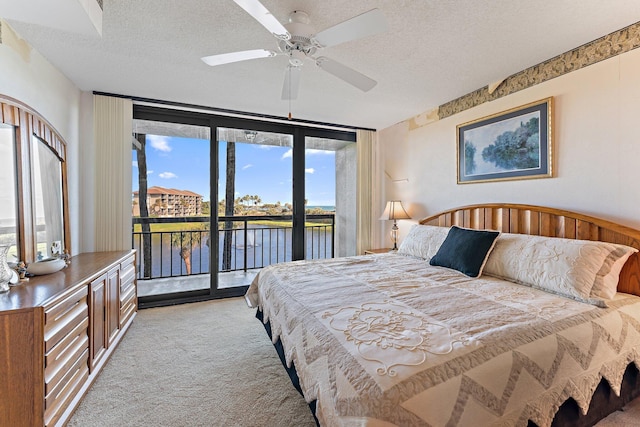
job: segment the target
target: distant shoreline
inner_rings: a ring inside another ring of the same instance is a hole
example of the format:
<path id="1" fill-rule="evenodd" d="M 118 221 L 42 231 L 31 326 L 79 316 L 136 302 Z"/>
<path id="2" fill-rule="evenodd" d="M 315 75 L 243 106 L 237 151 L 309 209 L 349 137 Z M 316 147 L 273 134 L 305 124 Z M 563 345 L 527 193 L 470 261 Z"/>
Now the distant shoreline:
<path id="1" fill-rule="evenodd" d="M 321 209 L 325 211 L 331 212 L 335 212 L 336 208 L 335 206 L 329 205 L 308 205 L 307 204 L 306 209 L 313 209 L 317 208 Z"/>

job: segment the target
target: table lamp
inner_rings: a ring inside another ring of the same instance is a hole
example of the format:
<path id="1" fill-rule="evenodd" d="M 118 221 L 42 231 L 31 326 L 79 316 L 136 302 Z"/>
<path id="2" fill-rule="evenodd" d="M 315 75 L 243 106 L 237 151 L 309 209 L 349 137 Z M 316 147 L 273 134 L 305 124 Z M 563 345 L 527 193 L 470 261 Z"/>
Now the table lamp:
<path id="1" fill-rule="evenodd" d="M 393 245 L 392 251 L 397 251 L 398 247 L 397 246 L 398 229 L 397 222 L 398 219 L 411 219 L 411 218 L 406 211 L 402 205 L 402 201 L 397 200 L 387 202 L 385 209 L 382 215 L 379 219 L 382 220 L 394 220 L 391 232 L 391 238 Z"/>

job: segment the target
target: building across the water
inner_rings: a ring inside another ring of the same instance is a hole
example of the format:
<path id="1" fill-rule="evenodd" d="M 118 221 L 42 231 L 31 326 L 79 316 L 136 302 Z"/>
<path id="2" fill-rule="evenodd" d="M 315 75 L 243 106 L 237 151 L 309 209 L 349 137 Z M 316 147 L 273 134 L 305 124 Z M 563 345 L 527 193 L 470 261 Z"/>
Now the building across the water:
<path id="1" fill-rule="evenodd" d="M 157 186 L 154 186 L 147 189 L 147 205 L 150 216 L 167 217 L 171 217 L 194 216 L 202 214 L 202 196 L 198 194 L 188 190 L 169 189 Z M 133 216 L 140 216 L 139 191 L 133 191 Z"/>

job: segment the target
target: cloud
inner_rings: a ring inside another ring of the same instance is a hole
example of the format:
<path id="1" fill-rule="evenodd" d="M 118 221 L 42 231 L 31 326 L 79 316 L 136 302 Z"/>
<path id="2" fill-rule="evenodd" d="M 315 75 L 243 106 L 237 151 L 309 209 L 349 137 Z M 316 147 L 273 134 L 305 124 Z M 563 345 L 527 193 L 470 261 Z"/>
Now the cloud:
<path id="1" fill-rule="evenodd" d="M 248 164 L 244 166 L 240 169 L 244 170 L 248 169 L 254 166 L 252 165 L 254 164 Z"/>
<path id="2" fill-rule="evenodd" d="M 282 156 L 281 159 L 283 160 L 287 158 L 291 158 L 292 156 L 292 148 L 291 148 L 285 152 Z"/>
<path id="3" fill-rule="evenodd" d="M 147 173 L 147 175 L 153 174 L 155 172 L 152 170 L 148 170 Z"/>
<path id="4" fill-rule="evenodd" d="M 305 173 L 312 174 L 316 171 L 315 170 L 314 168 L 306 168 L 305 171 Z"/>
<path id="5" fill-rule="evenodd" d="M 133 161 L 132 164 L 132 166 L 136 168 L 138 167 L 138 163 L 137 161 Z"/>
<path id="6" fill-rule="evenodd" d="M 175 174 L 171 172 L 163 172 L 158 175 L 160 178 L 167 179 L 177 178 L 178 176 Z"/>
<path id="7" fill-rule="evenodd" d="M 172 147 L 169 144 L 169 138 L 165 136 L 151 135 L 147 135 L 147 141 L 155 150 L 164 152 L 168 152 L 172 151 Z"/>

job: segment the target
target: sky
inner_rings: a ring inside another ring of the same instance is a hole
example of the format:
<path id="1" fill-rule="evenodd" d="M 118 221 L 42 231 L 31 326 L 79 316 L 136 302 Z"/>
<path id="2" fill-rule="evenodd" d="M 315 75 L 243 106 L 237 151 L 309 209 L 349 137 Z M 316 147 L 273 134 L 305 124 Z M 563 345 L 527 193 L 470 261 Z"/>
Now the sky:
<path id="1" fill-rule="evenodd" d="M 209 140 L 147 135 L 147 146 L 146 150 L 148 187 L 155 186 L 193 191 L 203 196 L 204 201 L 210 201 L 209 173 L 210 165 Z M 279 201 L 283 204 L 292 202 L 292 148 L 252 144 L 236 143 L 236 198 L 247 194 L 260 196 L 263 203 L 275 203 Z M 305 172 L 306 196 L 309 206 L 324 205 L 335 206 L 335 153 L 331 151 L 306 150 Z M 224 199 L 226 166 L 226 142 L 219 142 L 220 158 L 220 179 L 218 183 L 219 199 Z M 138 190 L 138 173 L 136 151 L 132 150 L 133 176 L 133 192 Z"/>

